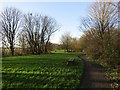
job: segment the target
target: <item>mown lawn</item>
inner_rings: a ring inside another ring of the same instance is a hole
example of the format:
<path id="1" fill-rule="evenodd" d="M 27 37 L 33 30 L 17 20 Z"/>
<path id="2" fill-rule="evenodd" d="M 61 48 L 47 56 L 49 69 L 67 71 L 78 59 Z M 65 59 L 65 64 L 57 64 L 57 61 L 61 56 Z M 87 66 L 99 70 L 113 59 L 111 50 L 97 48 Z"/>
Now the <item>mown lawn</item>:
<path id="1" fill-rule="evenodd" d="M 2 59 L 2 87 L 5 88 L 78 88 L 80 84 L 80 79 L 83 72 L 83 65 L 82 61 L 78 58 L 76 54 L 70 53 L 57 53 L 55 54 L 38 55 L 26 56 L 22 56 L 4 57 Z M 74 58 L 76 59 L 78 64 L 76 65 L 66 65 L 67 60 L 71 59 L 69 58 Z"/>

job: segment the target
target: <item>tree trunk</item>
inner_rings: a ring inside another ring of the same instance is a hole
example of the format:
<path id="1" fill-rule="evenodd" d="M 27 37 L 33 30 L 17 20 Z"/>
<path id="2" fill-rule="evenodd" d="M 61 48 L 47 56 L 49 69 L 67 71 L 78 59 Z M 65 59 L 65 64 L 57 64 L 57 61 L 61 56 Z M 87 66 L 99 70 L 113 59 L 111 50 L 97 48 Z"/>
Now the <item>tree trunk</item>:
<path id="1" fill-rule="evenodd" d="M 14 55 L 14 49 L 13 45 L 10 45 L 10 48 L 12 56 Z"/>

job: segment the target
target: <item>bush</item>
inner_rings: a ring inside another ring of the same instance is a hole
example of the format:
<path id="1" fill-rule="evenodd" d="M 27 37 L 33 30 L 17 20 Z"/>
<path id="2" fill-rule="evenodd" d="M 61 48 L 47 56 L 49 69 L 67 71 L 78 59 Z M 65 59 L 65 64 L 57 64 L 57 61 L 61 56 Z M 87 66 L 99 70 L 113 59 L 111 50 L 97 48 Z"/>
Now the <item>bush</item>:
<path id="1" fill-rule="evenodd" d="M 106 49 L 105 50 L 102 55 L 101 55 L 99 59 L 100 59 L 104 62 L 109 66 L 115 68 L 115 66 L 119 64 L 120 62 L 118 53 L 114 50 L 110 48 Z"/>

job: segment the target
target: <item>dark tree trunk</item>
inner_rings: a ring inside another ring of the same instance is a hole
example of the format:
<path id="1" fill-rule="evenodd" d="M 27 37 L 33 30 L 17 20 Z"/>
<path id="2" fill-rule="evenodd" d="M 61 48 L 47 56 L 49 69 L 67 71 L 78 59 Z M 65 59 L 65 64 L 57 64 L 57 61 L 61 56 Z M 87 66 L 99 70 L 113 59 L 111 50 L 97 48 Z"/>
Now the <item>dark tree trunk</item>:
<path id="1" fill-rule="evenodd" d="M 14 55 L 14 49 L 13 45 L 10 45 L 10 48 L 12 56 Z"/>

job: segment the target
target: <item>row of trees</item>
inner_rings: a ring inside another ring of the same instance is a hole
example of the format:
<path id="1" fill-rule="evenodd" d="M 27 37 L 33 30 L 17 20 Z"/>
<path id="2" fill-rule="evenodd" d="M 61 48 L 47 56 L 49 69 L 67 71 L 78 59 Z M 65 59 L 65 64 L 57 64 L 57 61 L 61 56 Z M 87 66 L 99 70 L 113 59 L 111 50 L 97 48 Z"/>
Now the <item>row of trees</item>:
<path id="1" fill-rule="evenodd" d="M 80 40 L 81 39 L 76 38 L 71 36 L 69 32 L 64 33 L 61 37 L 61 49 L 63 49 L 67 52 L 77 52 L 81 51 L 80 43 L 81 45 Z"/>
<path id="2" fill-rule="evenodd" d="M 25 52 L 27 49 L 30 53 L 35 54 L 46 53 L 48 52 L 48 48 L 50 43 L 50 38 L 52 34 L 56 32 L 59 28 L 59 26 L 57 24 L 55 19 L 48 16 L 43 16 L 39 14 L 34 14 L 30 13 L 26 14 L 22 14 L 22 12 L 15 8 L 11 7 L 9 8 L 5 8 L 1 13 L 1 17 L 2 31 L 0 31 L 0 32 L 2 35 L 2 47 L 10 49 L 12 55 L 14 55 L 15 46 L 16 47 L 23 48 L 21 49 Z"/>
<path id="3" fill-rule="evenodd" d="M 85 30 L 84 33 L 84 34 L 81 38 L 81 46 L 85 53 L 90 57 L 101 60 L 109 65 L 111 65 L 115 66 L 120 64 L 120 37 L 120 28 L 118 28 L 118 18 L 119 20 L 118 13 L 118 7 L 115 6 L 115 3 L 109 2 L 95 2 L 92 6 L 91 5 L 90 12 L 87 18 L 82 19 L 83 24 L 82 24 L 81 28 Z"/>

